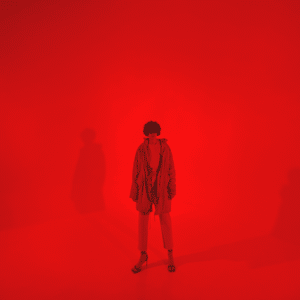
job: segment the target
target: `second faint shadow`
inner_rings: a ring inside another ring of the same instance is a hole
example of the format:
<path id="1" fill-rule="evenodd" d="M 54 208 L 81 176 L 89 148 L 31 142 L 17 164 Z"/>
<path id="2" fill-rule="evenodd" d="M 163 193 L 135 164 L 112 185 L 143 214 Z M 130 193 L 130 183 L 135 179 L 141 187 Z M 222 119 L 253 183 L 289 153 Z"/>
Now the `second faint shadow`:
<path id="1" fill-rule="evenodd" d="M 82 214 L 105 210 L 105 205 L 103 193 L 104 182 L 106 173 L 105 159 L 103 150 L 101 144 L 95 143 L 96 133 L 94 129 L 86 128 L 81 133 L 81 138 L 84 144 L 80 151 L 79 158 L 76 167 L 73 179 L 71 197 L 77 211 Z"/>

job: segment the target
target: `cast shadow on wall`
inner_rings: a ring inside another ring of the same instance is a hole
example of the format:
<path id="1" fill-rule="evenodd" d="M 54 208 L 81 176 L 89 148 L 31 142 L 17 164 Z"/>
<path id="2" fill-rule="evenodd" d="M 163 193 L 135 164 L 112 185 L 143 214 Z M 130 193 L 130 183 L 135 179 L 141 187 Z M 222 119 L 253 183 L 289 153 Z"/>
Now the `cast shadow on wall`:
<path id="1" fill-rule="evenodd" d="M 78 160 L 75 171 L 72 184 L 71 198 L 77 211 L 82 214 L 84 214 L 104 210 L 105 206 L 103 192 L 104 183 L 106 172 L 105 159 L 103 150 L 101 145 L 94 142 L 96 135 L 95 131 L 92 129 L 87 128 L 81 132 L 81 138 L 84 144 L 80 151 L 79 159 Z"/>
<path id="2" fill-rule="evenodd" d="M 283 263 L 300 259 L 300 168 L 295 168 L 288 172 L 289 183 L 280 190 L 281 202 L 275 224 L 269 234 L 249 239 L 237 241 L 232 243 L 216 246 L 206 251 L 180 256 L 176 258 L 176 265 L 178 266 L 190 263 L 209 261 L 222 260 L 237 261 L 244 262 L 251 268 L 259 268 Z M 159 266 L 168 263 L 163 260 L 148 265 L 148 268 Z"/>
<path id="3" fill-rule="evenodd" d="M 295 245 L 300 245 L 300 168 L 294 168 L 289 171 L 287 175 L 288 179 L 288 184 L 283 187 L 280 194 L 281 198 L 281 202 L 278 213 L 277 219 L 271 234 L 279 239 L 284 240 L 291 243 Z"/>

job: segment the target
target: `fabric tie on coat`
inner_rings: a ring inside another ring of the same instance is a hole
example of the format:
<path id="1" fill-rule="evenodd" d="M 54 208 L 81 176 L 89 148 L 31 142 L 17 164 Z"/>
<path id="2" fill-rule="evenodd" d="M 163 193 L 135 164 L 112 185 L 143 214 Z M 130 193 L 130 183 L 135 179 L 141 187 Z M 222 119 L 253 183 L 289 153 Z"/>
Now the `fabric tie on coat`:
<path id="1" fill-rule="evenodd" d="M 151 213 L 148 214 L 150 214 L 149 217 L 150 218 L 148 228 L 151 229 Z M 155 216 L 156 216 L 153 212 L 153 217 L 155 223 Z M 152 205 L 151 206 L 152 208 Z"/>

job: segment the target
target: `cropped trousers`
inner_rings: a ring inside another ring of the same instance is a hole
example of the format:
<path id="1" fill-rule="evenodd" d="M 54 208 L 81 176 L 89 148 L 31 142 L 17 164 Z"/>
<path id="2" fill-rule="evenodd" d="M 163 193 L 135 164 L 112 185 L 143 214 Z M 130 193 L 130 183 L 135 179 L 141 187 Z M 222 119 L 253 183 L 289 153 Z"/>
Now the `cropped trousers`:
<path id="1" fill-rule="evenodd" d="M 172 229 L 171 218 L 169 213 L 162 213 L 164 214 L 159 214 L 163 243 L 165 249 L 173 249 L 173 240 Z M 143 213 L 139 212 L 138 229 L 138 247 L 140 251 L 147 251 L 148 233 L 149 213 L 145 215 Z"/>

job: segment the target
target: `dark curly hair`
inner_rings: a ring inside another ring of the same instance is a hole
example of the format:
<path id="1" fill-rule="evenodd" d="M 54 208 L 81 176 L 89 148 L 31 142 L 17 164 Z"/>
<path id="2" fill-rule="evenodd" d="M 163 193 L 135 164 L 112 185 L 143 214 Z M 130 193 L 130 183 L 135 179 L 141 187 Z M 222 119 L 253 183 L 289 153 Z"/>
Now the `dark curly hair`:
<path id="1" fill-rule="evenodd" d="M 147 136 L 151 133 L 157 133 L 157 136 L 159 136 L 161 131 L 161 127 L 160 126 L 157 122 L 150 121 L 144 125 L 143 134 L 144 132 L 145 136 Z"/>

